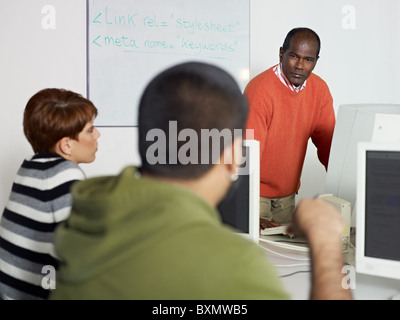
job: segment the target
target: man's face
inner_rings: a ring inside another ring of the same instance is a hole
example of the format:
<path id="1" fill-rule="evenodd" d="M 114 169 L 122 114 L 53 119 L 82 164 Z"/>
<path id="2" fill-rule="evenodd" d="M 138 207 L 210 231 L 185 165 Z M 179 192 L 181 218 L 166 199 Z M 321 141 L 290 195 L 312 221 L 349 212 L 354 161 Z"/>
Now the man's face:
<path id="1" fill-rule="evenodd" d="M 296 34 L 292 39 L 289 46 L 288 50 L 285 52 L 283 52 L 283 48 L 280 48 L 280 61 L 282 64 L 282 68 L 283 72 L 288 80 L 296 87 L 302 85 L 307 79 L 310 75 L 316 65 L 318 58 L 317 54 L 318 50 L 318 43 L 316 39 L 304 39 L 301 34 Z"/>

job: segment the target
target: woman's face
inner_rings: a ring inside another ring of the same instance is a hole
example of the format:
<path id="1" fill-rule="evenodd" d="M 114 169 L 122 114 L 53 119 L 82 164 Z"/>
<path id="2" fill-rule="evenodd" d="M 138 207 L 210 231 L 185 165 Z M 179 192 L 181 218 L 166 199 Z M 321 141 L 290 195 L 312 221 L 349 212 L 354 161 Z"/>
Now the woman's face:
<path id="1" fill-rule="evenodd" d="M 93 121 L 88 122 L 81 132 L 80 132 L 78 136 L 78 140 L 71 140 L 71 156 L 67 159 L 77 163 L 89 163 L 94 161 L 96 156 L 95 155 L 97 151 L 98 145 L 98 138 L 100 137 L 100 133 L 97 129 L 93 124 Z"/>

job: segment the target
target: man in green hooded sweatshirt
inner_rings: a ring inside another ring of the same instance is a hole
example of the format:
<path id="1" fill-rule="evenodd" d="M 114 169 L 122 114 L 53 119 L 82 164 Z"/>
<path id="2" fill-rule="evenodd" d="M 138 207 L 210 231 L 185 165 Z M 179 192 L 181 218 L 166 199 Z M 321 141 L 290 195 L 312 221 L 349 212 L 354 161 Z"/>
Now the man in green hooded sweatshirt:
<path id="1" fill-rule="evenodd" d="M 95 177 L 75 184 L 72 190 L 73 204 L 70 218 L 56 230 L 55 249 L 62 262 L 57 277 L 56 289 L 51 293 L 51 299 L 130 299 L 153 300 L 231 300 L 290 299 L 290 294 L 286 292 L 275 267 L 269 260 L 261 246 L 241 236 L 223 224 L 216 208 L 236 179 L 242 147 L 242 138 L 247 116 L 247 102 L 235 80 L 221 68 L 200 62 L 187 62 L 166 69 L 150 81 L 141 98 L 139 109 L 139 151 L 142 161 L 141 168 L 129 166 L 116 176 Z M 351 292 L 343 288 L 341 237 L 343 226 L 340 213 L 322 200 L 306 199 L 300 202 L 288 231 L 303 236 L 309 241 L 313 270 L 310 299 L 351 299 Z M 219 146 L 216 153 L 215 140 L 209 141 L 224 130 L 224 134 L 218 136 Z M 231 139 L 222 139 L 226 132 L 230 133 Z"/>

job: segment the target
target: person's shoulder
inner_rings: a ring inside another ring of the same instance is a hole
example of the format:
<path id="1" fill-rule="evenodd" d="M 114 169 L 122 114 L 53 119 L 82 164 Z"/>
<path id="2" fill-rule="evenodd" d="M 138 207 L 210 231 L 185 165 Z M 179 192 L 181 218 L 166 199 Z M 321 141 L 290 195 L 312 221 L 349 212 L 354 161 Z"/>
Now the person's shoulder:
<path id="1" fill-rule="evenodd" d="M 234 234 L 230 228 L 227 228 L 225 234 L 219 237 L 219 246 L 217 247 L 218 257 L 215 258 L 220 260 L 220 265 L 229 266 L 229 269 L 223 268 L 225 273 L 229 270 L 230 298 L 253 299 L 288 299 L 289 297 L 285 291 L 281 282 L 276 268 L 268 258 L 267 252 L 259 245 L 253 241 L 246 238 L 239 234 Z M 266 281 L 260 281 L 260 279 L 266 279 Z"/>
<path id="2" fill-rule="evenodd" d="M 76 181 L 80 181 L 86 179 L 86 176 L 84 172 L 81 167 L 77 164 L 71 161 L 62 158 L 54 168 L 54 173 L 56 174 L 57 178 L 60 183 L 64 180 L 64 182 L 76 180 Z"/>
<path id="3" fill-rule="evenodd" d="M 273 84 L 273 79 L 277 77 L 276 76 L 273 70 L 274 66 L 268 69 L 263 71 L 252 78 L 247 85 L 245 89 L 246 94 L 259 92 L 259 90 L 264 90 L 262 89 L 266 86 L 267 82 L 269 86 Z"/>
<path id="4" fill-rule="evenodd" d="M 311 73 L 309 78 L 308 78 L 307 82 L 311 82 L 315 84 L 316 85 L 328 87 L 328 85 L 326 81 L 320 76 L 314 73 Z"/>
<path id="5" fill-rule="evenodd" d="M 86 196 L 91 195 L 98 195 L 101 197 L 107 195 L 111 193 L 119 193 L 124 194 L 131 191 L 134 186 L 139 187 L 140 186 L 133 185 L 137 179 L 136 174 L 137 171 L 135 167 L 129 166 L 122 169 L 118 174 L 114 175 L 103 175 L 86 178 L 79 182 L 74 185 L 73 192 L 75 194 L 85 194 Z"/>
<path id="6" fill-rule="evenodd" d="M 216 226 L 210 226 L 208 233 L 209 240 L 206 240 L 213 244 L 218 243 L 218 247 L 221 249 L 222 248 L 225 254 L 230 255 L 237 257 L 244 253 L 247 255 L 258 256 L 264 253 L 261 247 L 251 240 L 245 236 L 239 233 L 234 229 L 229 226 L 225 225 L 220 225 Z"/>
<path id="7" fill-rule="evenodd" d="M 259 73 L 252 78 L 249 82 L 249 83 L 253 83 L 254 82 L 263 80 L 271 76 L 271 74 L 274 74 L 274 72 L 273 70 L 275 66 L 273 66 Z"/>
<path id="8" fill-rule="evenodd" d="M 308 79 L 307 82 L 306 91 L 305 89 L 306 94 L 308 94 L 312 96 L 316 95 L 320 97 L 320 99 L 326 100 L 324 99 L 332 100 L 332 96 L 328 84 L 319 76 L 313 73 L 312 73 Z"/>
<path id="9" fill-rule="evenodd" d="M 58 166 L 60 169 L 61 170 L 70 170 L 81 171 L 83 174 L 83 171 L 79 165 L 79 164 L 76 163 L 72 161 L 68 160 L 64 158 L 60 158 L 59 163 L 58 161 Z"/>

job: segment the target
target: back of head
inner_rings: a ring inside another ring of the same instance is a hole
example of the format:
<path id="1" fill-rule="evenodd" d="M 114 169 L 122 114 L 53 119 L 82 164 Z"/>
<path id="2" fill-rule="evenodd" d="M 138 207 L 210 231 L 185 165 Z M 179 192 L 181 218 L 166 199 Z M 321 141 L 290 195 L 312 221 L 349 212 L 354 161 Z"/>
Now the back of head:
<path id="1" fill-rule="evenodd" d="M 92 121 L 97 115 L 97 109 L 92 102 L 79 94 L 65 89 L 47 88 L 38 92 L 30 98 L 25 108 L 23 121 L 24 133 L 35 153 L 42 152 L 50 153 L 54 152 L 54 146 L 62 137 L 68 137 L 77 140 L 80 133 L 88 122 Z"/>
<path id="2" fill-rule="evenodd" d="M 172 67 L 158 74 L 147 86 L 141 98 L 139 109 L 139 150 L 142 161 L 142 170 L 153 175 L 183 179 L 194 179 L 200 177 L 210 169 L 218 156 L 218 159 L 228 142 L 223 138 L 229 135 L 232 141 L 235 136 L 243 134 L 247 115 L 247 102 L 236 81 L 224 70 L 216 66 L 198 62 L 187 62 Z M 218 155 L 213 151 L 218 143 Z"/>
<path id="3" fill-rule="evenodd" d="M 318 57 L 320 52 L 321 42 L 319 37 L 317 33 L 311 29 L 310 28 L 302 27 L 298 27 L 300 28 L 295 28 L 289 31 L 289 32 L 286 37 L 282 46 L 284 52 L 285 52 L 289 49 L 290 43 L 293 37 L 297 36 L 297 35 L 304 39 L 314 41 L 316 41 L 318 45 L 317 56 Z"/>

